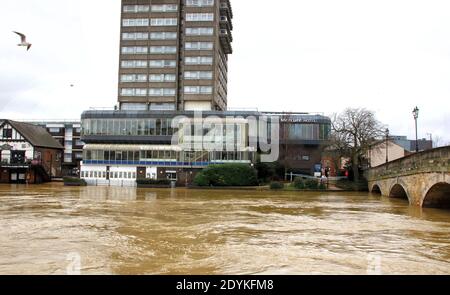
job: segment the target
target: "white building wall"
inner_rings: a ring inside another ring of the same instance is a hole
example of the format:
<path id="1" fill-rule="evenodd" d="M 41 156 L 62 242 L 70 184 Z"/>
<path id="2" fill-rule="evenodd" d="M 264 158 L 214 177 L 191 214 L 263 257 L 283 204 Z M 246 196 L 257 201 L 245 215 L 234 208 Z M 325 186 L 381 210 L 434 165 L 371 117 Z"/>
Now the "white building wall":
<path id="1" fill-rule="evenodd" d="M 107 165 L 84 165 L 82 162 L 81 167 L 81 178 L 85 180 L 88 185 L 96 185 L 117 186 L 132 187 L 136 186 L 137 166 L 130 166 L 126 165 L 120 166 L 110 166 L 109 179 L 107 179 Z M 147 173 L 146 178 L 157 179 L 157 167 L 146 167 Z"/>
<path id="2" fill-rule="evenodd" d="M 371 163 L 371 167 L 376 167 L 382 165 L 386 163 L 386 143 L 382 143 L 370 149 L 370 153 L 369 158 Z M 389 142 L 388 147 L 388 158 L 389 162 L 402 158 L 405 156 L 405 149 L 402 147 L 392 142 Z"/>

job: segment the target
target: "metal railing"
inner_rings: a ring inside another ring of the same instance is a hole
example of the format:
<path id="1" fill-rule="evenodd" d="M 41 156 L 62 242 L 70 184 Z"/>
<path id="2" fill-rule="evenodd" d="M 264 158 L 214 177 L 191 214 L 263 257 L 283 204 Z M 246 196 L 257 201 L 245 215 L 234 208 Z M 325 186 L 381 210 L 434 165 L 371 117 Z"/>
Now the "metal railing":
<path id="1" fill-rule="evenodd" d="M 314 179 L 320 180 L 321 178 L 322 177 L 307 175 L 303 174 L 285 173 L 286 179 L 290 179 L 291 183 L 292 182 L 296 179 L 295 178 Z M 346 176 L 330 177 L 331 176 L 327 177 L 328 182 L 329 181 L 337 181 L 347 179 L 349 178 Z"/>

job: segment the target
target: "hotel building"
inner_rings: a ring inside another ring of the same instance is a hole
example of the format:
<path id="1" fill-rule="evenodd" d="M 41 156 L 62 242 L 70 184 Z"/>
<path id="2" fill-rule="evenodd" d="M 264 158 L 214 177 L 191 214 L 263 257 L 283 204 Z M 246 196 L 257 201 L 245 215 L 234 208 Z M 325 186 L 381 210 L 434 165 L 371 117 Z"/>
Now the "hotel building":
<path id="1" fill-rule="evenodd" d="M 266 150 L 264 146 L 272 144 L 272 150 L 278 153 L 273 161 L 279 161 L 288 168 L 290 172 L 313 174 L 316 165 L 321 163 L 322 150 L 329 137 L 331 123 L 329 119 L 321 115 L 248 112 L 203 112 L 200 118 L 196 112 L 188 111 L 183 112 L 169 111 L 160 112 L 148 111 L 87 111 L 82 114 L 83 131 L 81 139 L 85 143 L 81 175 L 90 185 L 115 185 L 132 186 L 136 185 L 136 179 L 169 179 L 177 181 L 178 185 L 184 185 L 191 182 L 199 170 L 212 164 L 239 163 L 254 165 Z M 265 142 L 259 140 L 267 136 Z"/>
<path id="2" fill-rule="evenodd" d="M 227 89 L 228 55 L 232 53 L 232 8 L 229 0 L 122 0 L 120 56 L 118 96 L 120 110 L 182 111 L 187 110 L 202 110 L 206 111 L 227 109 Z"/>

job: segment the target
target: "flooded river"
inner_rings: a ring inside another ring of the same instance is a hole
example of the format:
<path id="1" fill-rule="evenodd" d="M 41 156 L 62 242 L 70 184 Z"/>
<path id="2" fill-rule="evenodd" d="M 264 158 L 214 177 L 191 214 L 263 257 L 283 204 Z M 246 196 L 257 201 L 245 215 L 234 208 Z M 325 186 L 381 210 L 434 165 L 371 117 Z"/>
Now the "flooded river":
<path id="1" fill-rule="evenodd" d="M 156 190 L 99 187 L 67 188 L 58 183 L 40 186 L 28 186 L 0 185 L 0 274 L 64 274 L 68 273 L 95 274 L 367 274 L 450 274 L 450 211 L 410 208 L 405 200 L 393 200 L 363 193 L 315 193 L 238 191 Z"/>

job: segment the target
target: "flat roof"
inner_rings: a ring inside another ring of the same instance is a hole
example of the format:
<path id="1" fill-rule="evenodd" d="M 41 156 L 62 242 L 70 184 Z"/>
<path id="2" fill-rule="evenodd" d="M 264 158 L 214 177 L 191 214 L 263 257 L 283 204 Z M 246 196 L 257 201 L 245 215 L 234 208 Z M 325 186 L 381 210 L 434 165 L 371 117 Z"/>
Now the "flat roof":
<path id="1" fill-rule="evenodd" d="M 179 116 L 183 116 L 193 118 L 196 116 L 200 116 L 203 118 L 213 116 L 222 118 L 229 117 L 257 117 L 257 118 L 265 116 L 270 117 L 279 117 L 282 123 L 330 123 L 331 119 L 328 117 L 321 114 L 299 113 L 266 112 L 250 111 L 172 111 L 140 111 L 118 110 L 91 110 L 82 112 L 81 119 L 132 119 L 161 118 L 173 118 Z"/>

